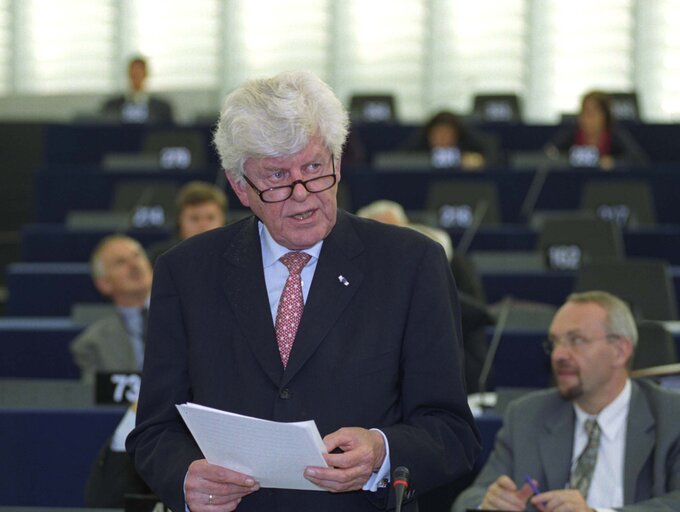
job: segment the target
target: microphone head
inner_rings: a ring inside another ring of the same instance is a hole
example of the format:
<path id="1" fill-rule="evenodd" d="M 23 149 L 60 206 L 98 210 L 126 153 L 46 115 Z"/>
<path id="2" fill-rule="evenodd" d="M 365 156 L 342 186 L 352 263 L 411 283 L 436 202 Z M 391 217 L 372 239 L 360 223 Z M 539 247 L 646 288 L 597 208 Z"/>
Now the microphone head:
<path id="1" fill-rule="evenodd" d="M 393 487 L 400 486 L 408 487 L 410 480 L 410 471 L 405 466 L 399 466 L 393 470 L 392 477 Z"/>

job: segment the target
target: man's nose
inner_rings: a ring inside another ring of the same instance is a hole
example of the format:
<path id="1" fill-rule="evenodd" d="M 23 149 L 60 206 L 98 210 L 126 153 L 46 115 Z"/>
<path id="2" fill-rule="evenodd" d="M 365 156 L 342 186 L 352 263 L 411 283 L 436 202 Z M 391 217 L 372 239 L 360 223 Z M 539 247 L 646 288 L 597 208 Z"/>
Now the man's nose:
<path id="1" fill-rule="evenodd" d="M 310 194 L 304 185 L 301 180 L 299 180 L 293 184 L 293 191 L 292 196 L 295 200 L 302 201 L 306 199 Z"/>

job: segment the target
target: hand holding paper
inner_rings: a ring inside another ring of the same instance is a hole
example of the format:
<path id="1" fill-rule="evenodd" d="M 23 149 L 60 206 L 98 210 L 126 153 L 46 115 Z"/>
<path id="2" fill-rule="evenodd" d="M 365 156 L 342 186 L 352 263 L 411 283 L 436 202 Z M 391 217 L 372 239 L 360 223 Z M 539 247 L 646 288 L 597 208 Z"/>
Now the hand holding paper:
<path id="1" fill-rule="evenodd" d="M 335 492 L 348 492 L 362 489 L 374 472 L 380 468 L 386 456 L 386 452 L 382 434 L 378 432 L 355 427 L 345 427 L 324 437 L 324 442 L 329 453 L 323 456 L 330 468 L 310 468 L 304 473 L 311 481 L 325 488 Z"/>
<path id="2" fill-rule="evenodd" d="M 280 423 L 241 415 L 189 403 L 176 406 L 208 462 L 250 476 L 263 487 L 308 490 L 325 490 L 304 477 L 305 468 L 309 466 L 328 467 L 324 458 L 326 448 L 313 420 L 293 423 Z"/>
<path id="3" fill-rule="evenodd" d="M 214 505 L 225 507 L 232 510 L 237 507 L 243 497 L 259 490 L 260 486 L 253 478 L 220 466 L 210 464 L 205 458 L 193 462 L 190 466 L 186 476 L 184 487 L 186 503 L 192 512 L 199 512 Z"/>

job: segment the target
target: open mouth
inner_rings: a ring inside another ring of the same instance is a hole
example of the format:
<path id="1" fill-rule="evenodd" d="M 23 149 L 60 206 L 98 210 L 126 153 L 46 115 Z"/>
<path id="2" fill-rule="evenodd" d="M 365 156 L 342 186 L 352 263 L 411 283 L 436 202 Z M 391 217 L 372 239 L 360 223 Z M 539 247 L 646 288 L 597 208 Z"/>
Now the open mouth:
<path id="1" fill-rule="evenodd" d="M 313 210 L 309 210 L 295 215 L 293 215 L 293 218 L 297 220 L 304 220 L 308 218 L 313 214 Z"/>

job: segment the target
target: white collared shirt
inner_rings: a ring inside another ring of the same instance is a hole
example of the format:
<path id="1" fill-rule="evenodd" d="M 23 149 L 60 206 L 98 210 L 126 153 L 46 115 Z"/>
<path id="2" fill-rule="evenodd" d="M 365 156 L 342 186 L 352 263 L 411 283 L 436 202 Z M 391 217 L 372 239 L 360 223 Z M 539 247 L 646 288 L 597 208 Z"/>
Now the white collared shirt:
<path id="1" fill-rule="evenodd" d="M 628 379 L 620 394 L 596 416 L 601 432 L 597 461 L 591 484 L 586 501 L 589 506 L 599 510 L 616 508 L 623 506 L 624 469 L 627 423 L 631 394 L 631 383 Z M 574 404 L 576 418 L 571 470 L 575 467 L 577 459 L 587 444 L 587 436 L 584 426 L 585 421 L 592 417 Z"/>
<path id="2" fill-rule="evenodd" d="M 287 267 L 280 261 L 281 257 L 291 251 L 275 241 L 262 222 L 258 222 L 261 244 L 261 248 L 265 280 L 273 322 L 275 323 L 279 300 L 289 274 Z M 310 248 L 302 251 L 312 256 L 301 272 L 303 299 L 305 305 L 309 292 L 323 242 L 323 239 Z"/>

